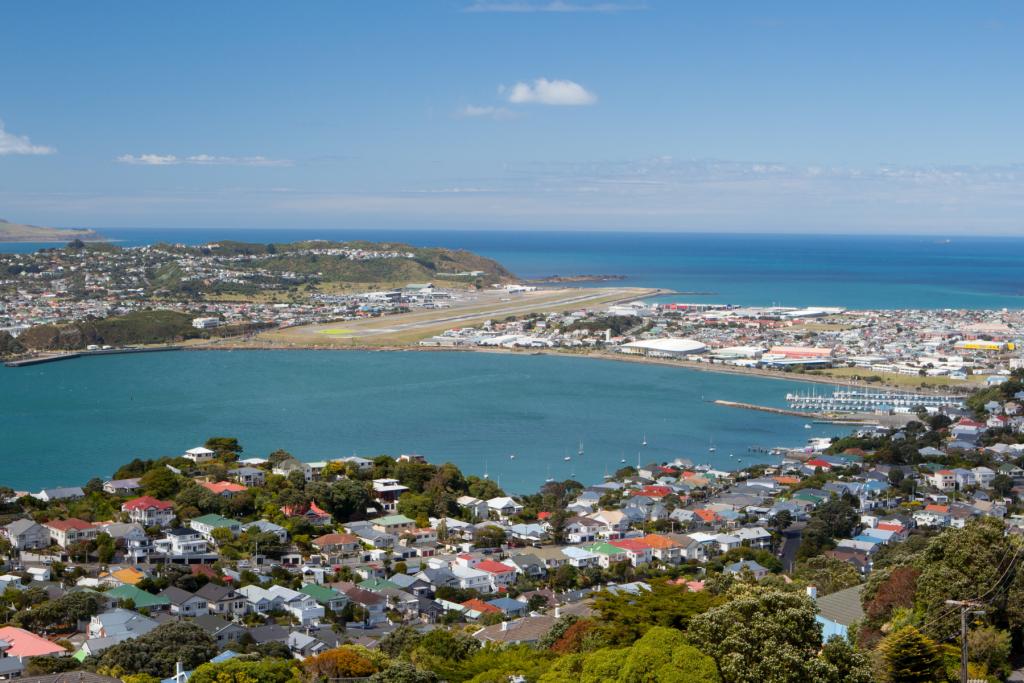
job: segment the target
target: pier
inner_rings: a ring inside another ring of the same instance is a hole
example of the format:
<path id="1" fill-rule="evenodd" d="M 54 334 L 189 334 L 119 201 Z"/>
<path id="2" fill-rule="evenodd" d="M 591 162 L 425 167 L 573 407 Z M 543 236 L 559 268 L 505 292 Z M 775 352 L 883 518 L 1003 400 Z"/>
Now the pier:
<path id="1" fill-rule="evenodd" d="M 182 350 L 182 346 L 162 346 L 160 347 L 138 347 L 103 349 L 76 351 L 38 356 L 5 362 L 4 366 L 13 368 L 23 367 L 89 356 L 110 355 L 136 353 L 144 353 Z"/>
<path id="2" fill-rule="evenodd" d="M 741 402 L 722 400 L 713 400 L 713 404 L 729 407 L 738 408 L 781 415 L 795 416 L 805 418 L 811 418 L 813 422 L 824 424 L 853 425 L 873 425 L 881 423 L 897 423 L 901 420 L 894 420 L 892 416 L 882 415 L 852 414 L 841 416 L 830 415 L 825 413 L 814 413 L 806 411 L 772 407 Z"/>

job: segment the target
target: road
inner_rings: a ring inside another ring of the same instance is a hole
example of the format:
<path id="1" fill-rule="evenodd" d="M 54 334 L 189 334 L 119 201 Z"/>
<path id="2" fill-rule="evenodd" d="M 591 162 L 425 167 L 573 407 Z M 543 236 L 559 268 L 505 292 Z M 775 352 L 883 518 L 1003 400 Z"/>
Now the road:
<path id="1" fill-rule="evenodd" d="M 795 522 L 783 532 L 783 542 L 780 554 L 780 559 L 782 562 L 784 571 L 791 572 L 795 565 L 797 553 L 802 541 L 802 532 L 807 524 L 803 522 Z"/>

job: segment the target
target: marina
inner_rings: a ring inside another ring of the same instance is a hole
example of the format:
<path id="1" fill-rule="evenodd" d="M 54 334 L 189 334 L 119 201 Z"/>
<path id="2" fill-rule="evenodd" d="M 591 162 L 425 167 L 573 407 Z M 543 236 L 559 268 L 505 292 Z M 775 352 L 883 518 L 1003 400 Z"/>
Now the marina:
<path id="1" fill-rule="evenodd" d="M 786 401 L 792 409 L 792 414 L 812 413 L 846 413 L 863 412 L 886 413 L 914 413 L 921 409 L 932 411 L 943 409 L 958 409 L 964 407 L 963 399 L 959 397 L 934 394 L 846 389 L 835 389 L 831 394 L 803 393 L 805 392 L 787 393 Z"/>

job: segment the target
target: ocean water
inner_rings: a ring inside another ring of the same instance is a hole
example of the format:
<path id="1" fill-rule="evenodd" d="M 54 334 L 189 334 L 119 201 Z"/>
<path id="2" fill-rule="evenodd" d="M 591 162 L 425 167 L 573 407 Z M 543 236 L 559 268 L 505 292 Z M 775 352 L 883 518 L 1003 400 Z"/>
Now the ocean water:
<path id="1" fill-rule="evenodd" d="M 521 277 L 585 274 L 625 275 L 625 284 L 713 294 L 670 296 L 665 300 L 690 300 L 747 305 L 840 306 L 859 308 L 1019 308 L 1024 304 L 1024 237 L 962 237 L 692 234 L 617 232 L 535 232 L 439 230 L 296 230 L 100 229 L 102 233 L 128 246 L 163 241 L 197 244 L 221 238 L 260 242 L 285 241 L 307 238 L 384 240 L 467 249 L 497 259 Z M 26 251 L 46 245 L 0 244 L 0 250 Z"/>
<path id="2" fill-rule="evenodd" d="M 847 429 L 823 424 L 806 430 L 802 419 L 713 405 L 714 398 L 783 406 L 785 393 L 801 387 L 797 382 L 583 358 L 451 352 L 181 351 L 85 358 L 14 369 L 0 367 L 0 484 L 22 489 L 81 484 L 94 476 L 106 477 L 128 460 L 180 454 L 211 436 L 238 436 L 247 455 L 262 456 L 283 447 L 303 460 L 359 455 L 421 453 L 432 462 L 453 461 L 468 473 L 487 474 L 511 492 L 533 492 L 548 476 L 595 483 L 622 464 L 682 457 L 728 469 L 774 458 L 748 452 L 749 447 L 799 446 L 812 436 L 839 435 Z M 585 455 L 576 454 L 582 441 Z"/>

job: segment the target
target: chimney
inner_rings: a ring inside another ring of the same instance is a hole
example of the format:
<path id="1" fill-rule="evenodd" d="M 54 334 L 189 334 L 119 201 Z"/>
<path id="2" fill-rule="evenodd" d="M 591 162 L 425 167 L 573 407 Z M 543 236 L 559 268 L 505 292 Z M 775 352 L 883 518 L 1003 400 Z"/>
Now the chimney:
<path id="1" fill-rule="evenodd" d="M 560 613 L 560 607 L 556 606 L 554 610 L 554 616 L 556 619 L 560 618 L 561 614 Z"/>
<path id="2" fill-rule="evenodd" d="M 811 585 L 806 587 L 806 593 L 811 599 L 816 601 L 817 597 L 817 590 L 815 586 Z"/>
<path id="3" fill-rule="evenodd" d="M 501 624 L 501 631 L 504 632 L 508 630 L 509 622 L 507 621 L 502 621 Z"/>

